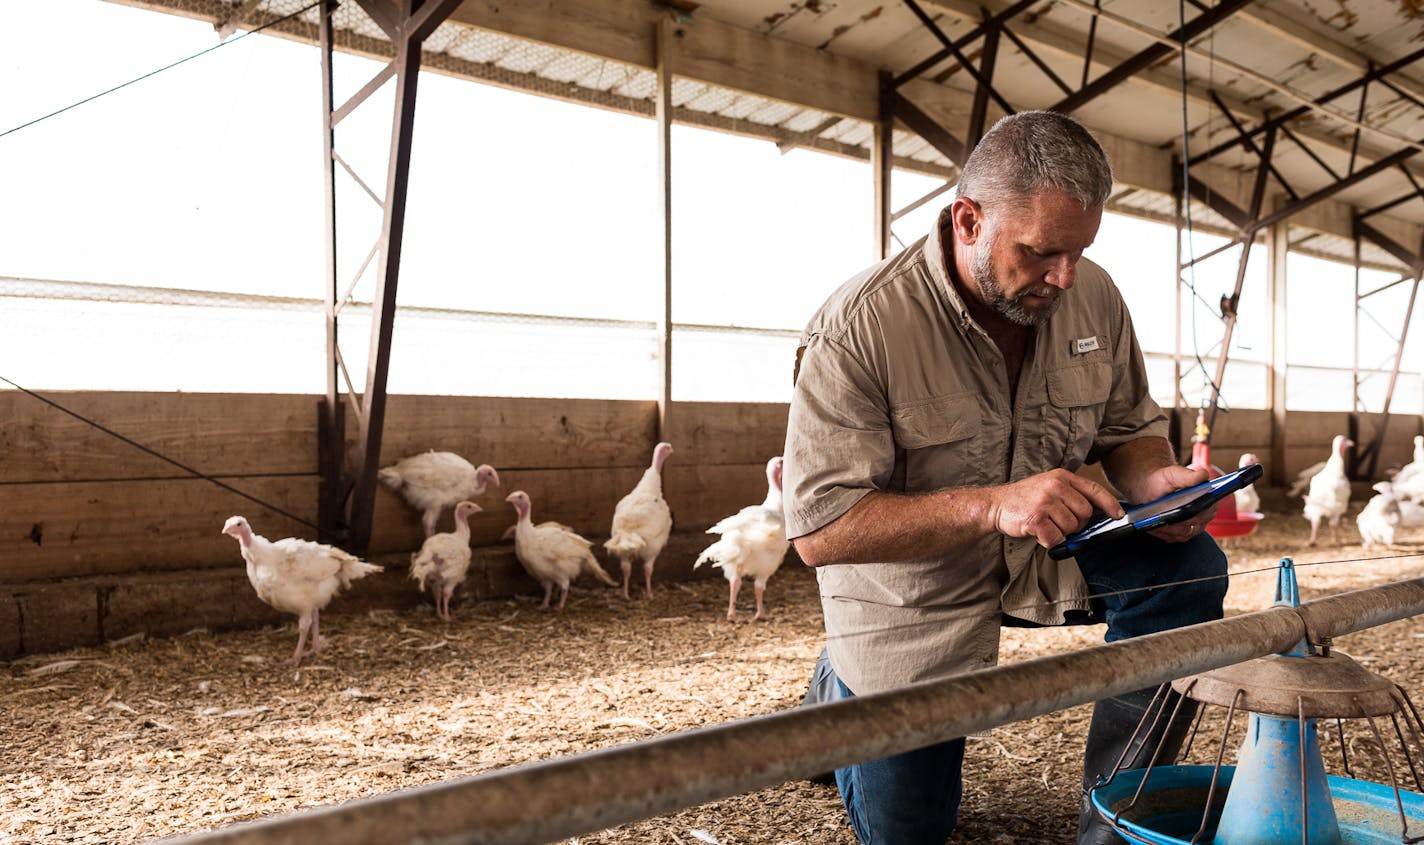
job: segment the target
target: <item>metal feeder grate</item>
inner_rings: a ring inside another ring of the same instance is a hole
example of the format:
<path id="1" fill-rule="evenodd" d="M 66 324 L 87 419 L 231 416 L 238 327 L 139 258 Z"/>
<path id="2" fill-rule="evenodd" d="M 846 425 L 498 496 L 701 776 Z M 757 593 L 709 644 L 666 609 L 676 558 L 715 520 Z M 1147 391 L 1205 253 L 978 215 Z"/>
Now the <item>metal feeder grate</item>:
<path id="1" fill-rule="evenodd" d="M 1415 789 L 1424 792 L 1418 760 L 1424 759 L 1424 722 L 1403 689 L 1322 642 L 1318 646 L 1303 640 L 1291 650 L 1162 685 L 1126 748 L 1142 745 L 1164 719 L 1175 721 L 1187 698 L 1201 703 L 1181 758 L 1189 752 L 1208 705 L 1226 708 L 1225 724 L 1213 765 L 1158 764 L 1164 749 L 1159 743 L 1146 767 L 1128 769 L 1121 758 L 1111 774 L 1088 790 L 1097 812 L 1128 841 L 1154 844 L 1275 845 L 1298 842 L 1308 845 L 1354 845 L 1358 843 L 1416 843 L 1424 838 L 1409 832 L 1424 830 L 1424 795 L 1402 789 L 1390 747 L 1377 721 L 1387 717 Z M 1345 721 L 1366 723 L 1390 778 L 1388 784 L 1355 779 L 1345 735 Z M 1326 775 L 1316 724 L 1322 719 L 1335 721 L 1345 776 Z M 1294 566 L 1288 557 L 1280 563 L 1275 606 L 1300 606 Z M 1222 765 L 1236 713 L 1249 714 L 1237 766 Z"/>

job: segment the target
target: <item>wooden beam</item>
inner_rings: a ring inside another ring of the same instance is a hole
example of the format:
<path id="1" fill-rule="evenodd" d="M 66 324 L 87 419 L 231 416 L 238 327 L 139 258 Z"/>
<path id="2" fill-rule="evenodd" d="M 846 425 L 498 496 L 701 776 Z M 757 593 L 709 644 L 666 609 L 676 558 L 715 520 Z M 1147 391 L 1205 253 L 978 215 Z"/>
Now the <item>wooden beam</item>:
<path id="1" fill-rule="evenodd" d="M 679 40 L 671 58 L 672 74 L 871 122 L 878 117 L 878 85 L 876 68 L 832 53 L 725 24 L 702 14 L 679 22 Z M 651 69 L 655 67 L 654 31 L 659 18 L 668 15 L 646 0 L 514 0 L 494 2 L 468 0 L 450 16 L 452 21 L 546 43 Z"/>
<path id="2" fill-rule="evenodd" d="M 688 25 L 680 50 L 695 49 L 685 63 L 674 57 L 674 74 L 869 122 L 879 118 L 877 69 L 858 62 L 700 17 Z M 452 14 L 450 20 L 650 69 L 654 68 L 652 25 L 661 12 L 644 0 L 468 0 Z M 429 54 L 422 65 L 425 69 L 538 94 L 652 117 L 650 103 L 439 54 Z M 1113 162 L 1118 182 L 1170 195 L 1170 170 L 1160 164 L 1170 154 L 1133 139 L 1094 131 Z M 941 126 L 960 127 L 968 125 L 970 94 L 923 80 L 912 80 L 901 91 Z M 1042 17 L 1032 21 L 1019 16 L 1011 24 L 1016 35 L 1030 44 L 1079 60 L 1082 54 L 1081 36 Z M 779 128 L 676 108 L 676 121 L 785 143 L 796 134 Z M 213 22 L 230 12 L 232 7 L 217 0 L 109 0 L 124 4 Z M 1328 202 L 1293 215 L 1294 223 L 1349 238 L 1348 207 Z M 982 8 L 994 14 L 1011 7 L 1005 0 L 925 0 L 930 4 L 977 22 Z M 1180 97 L 1180 81 L 1175 71 L 1150 69 L 1133 77 L 1134 81 Z M 392 54 L 388 42 L 346 32 L 343 43 L 354 52 L 388 60 Z M 307 43 L 316 43 L 316 28 L 296 20 L 267 32 Z M 823 140 L 805 145 L 828 153 L 869 160 L 867 149 Z M 955 174 L 934 164 L 897 159 L 894 166 L 947 179 Z M 1259 107 L 1222 94 L 1222 102 L 1235 114 L 1254 121 L 1262 119 Z M 1339 151 L 1348 148 L 1323 132 L 1294 127 L 1301 137 Z M 1193 168 L 1194 174 L 1224 194 L 1230 171 L 1211 172 Z M 1094 57 L 1104 68 L 1123 62 L 1128 54 L 1097 46 Z M 758 73 L 746 73 L 742 59 L 767 41 L 772 52 L 754 57 Z M 1210 105 L 1208 89 L 1191 83 L 1186 94 L 1194 104 Z M 1370 160 L 1393 151 L 1361 144 L 1361 156 Z M 1374 221 L 1385 231 L 1396 222 Z M 734 52 L 717 54 L 714 44 Z"/>
<path id="3" fill-rule="evenodd" d="M 946 128 L 914 103 L 895 91 L 887 91 L 886 98 L 889 113 L 958 166 L 962 166 L 967 154 L 963 143 L 952 135 Z"/>
<path id="4" fill-rule="evenodd" d="M 1263 2 L 1237 12 L 1235 19 L 1244 21 L 1280 39 L 1290 41 L 1307 53 L 1319 56 L 1349 71 L 1362 75 L 1369 72 L 1372 66 L 1380 66 L 1388 63 L 1359 51 L 1321 32 L 1306 26 L 1287 14 Z M 1415 97 L 1424 99 L 1424 83 L 1401 72 L 1390 76 L 1391 81 Z"/>
<path id="5" fill-rule="evenodd" d="M 1289 245 L 1289 223 L 1281 221 L 1267 228 L 1268 252 L 1267 256 L 1269 327 L 1271 341 L 1267 374 L 1269 390 L 1268 396 L 1270 415 L 1269 429 L 1270 459 L 1266 469 L 1269 486 L 1277 487 L 1285 485 L 1290 477 L 1286 474 L 1287 450 L 1286 402 L 1287 392 L 1287 275 L 1286 271 Z"/>
<path id="6" fill-rule="evenodd" d="M 241 5 L 224 18 L 214 23 L 215 28 L 218 32 L 219 40 L 225 40 L 245 24 L 247 17 L 259 6 L 262 0 L 243 0 Z"/>
<path id="7" fill-rule="evenodd" d="M 0 580 L 23 580 L 133 571 L 228 566 L 240 563 L 233 541 L 217 533 L 223 521 L 235 512 L 245 515 L 269 538 L 312 536 L 310 529 L 202 480 L 185 477 L 172 468 L 22 393 L 0 392 L 0 439 L 14 447 L 0 472 Z M 499 498 L 512 488 L 529 490 L 541 517 L 566 522 L 589 536 L 606 535 L 612 507 L 643 474 L 654 433 L 655 405 L 649 401 L 423 396 L 393 396 L 390 401 L 381 465 L 432 448 L 448 449 L 499 468 L 504 491 L 488 491 L 471 526 L 476 544 L 495 544 L 513 515 Z M 224 476 L 227 482 L 301 518 L 309 518 L 317 480 L 310 447 L 315 428 L 309 395 L 255 396 L 220 394 L 76 392 L 52 394 L 54 400 L 188 463 Z M 666 489 L 683 530 L 704 528 L 765 494 L 764 465 L 784 444 L 787 405 L 771 403 L 691 403 L 666 435 L 678 448 L 666 475 Z M 371 549 L 384 552 L 413 550 L 423 540 L 418 514 L 381 487 L 377 489 Z"/>
<path id="8" fill-rule="evenodd" d="M 1221 194 L 1212 190 L 1207 184 L 1193 176 L 1188 176 L 1188 191 L 1193 198 L 1205 204 L 1240 229 L 1244 230 L 1253 224 L 1252 216 L 1237 206 Z"/>
<path id="9" fill-rule="evenodd" d="M 1161 43 L 1154 43 L 1131 56 L 1057 104 L 1053 108 L 1058 111 L 1071 112 L 1123 82 L 1145 70 L 1159 60 L 1173 53 L 1173 48 Z M 1208 30 L 1254 0 L 1223 0 L 1170 34 L 1171 39 L 1187 42 Z"/>
<path id="10" fill-rule="evenodd" d="M 1365 240 L 1384 250 L 1397 259 L 1408 268 L 1414 269 L 1424 264 L 1420 256 L 1412 252 L 1396 241 L 1361 219 L 1357 224 L 1360 236 Z"/>
<path id="11" fill-rule="evenodd" d="M 894 119 L 892 98 L 894 93 L 887 75 L 882 77 L 882 98 L 881 117 L 874 125 L 871 154 L 873 189 L 873 247 L 875 260 L 883 260 L 891 255 L 892 227 L 891 189 L 893 152 L 893 127 Z"/>
<path id="12" fill-rule="evenodd" d="M 675 30 L 671 22 L 664 18 L 658 22 L 655 32 L 657 48 L 655 107 L 657 135 L 657 159 L 663 269 L 662 307 L 657 317 L 658 379 L 658 405 L 657 440 L 663 440 L 668 429 L 672 398 L 672 335 L 673 263 L 672 139 L 671 134 L 673 113 L 671 57 L 675 39 L 680 37 L 680 30 Z"/>
<path id="13" fill-rule="evenodd" d="M 1075 61 L 1081 61 L 1083 53 L 1083 35 L 1041 16 L 1033 20 L 1020 16 L 1011 25 L 1016 35 L 1030 43 L 1058 53 Z M 1183 94 L 1179 72 L 1174 68 L 1157 67 L 1140 71 L 1130 77 L 1133 83 L 1152 87 L 1179 99 Z M 973 20 L 980 18 L 981 10 L 993 14 L 1008 7 L 1006 0 L 925 0 L 929 4 Z M 1266 119 L 1259 104 L 1229 95 L 1216 88 L 1220 100 L 1236 115 L 1254 123 Z M 1348 145 L 1329 133 L 1310 126 L 1296 125 L 1291 128 L 1299 136 L 1329 150 L 1348 151 Z M 1107 47 L 1100 42 L 1094 48 L 1093 63 L 1106 68 L 1120 66 L 1132 57 L 1124 51 Z M 1198 83 L 1189 83 L 1184 94 L 1193 104 L 1205 108 L 1212 107 L 1212 90 Z M 1368 159 L 1380 158 L 1394 151 L 1395 147 L 1385 147 L 1372 143 L 1361 143 L 1361 155 Z M 1239 16 L 1254 7 L 1236 11 Z"/>

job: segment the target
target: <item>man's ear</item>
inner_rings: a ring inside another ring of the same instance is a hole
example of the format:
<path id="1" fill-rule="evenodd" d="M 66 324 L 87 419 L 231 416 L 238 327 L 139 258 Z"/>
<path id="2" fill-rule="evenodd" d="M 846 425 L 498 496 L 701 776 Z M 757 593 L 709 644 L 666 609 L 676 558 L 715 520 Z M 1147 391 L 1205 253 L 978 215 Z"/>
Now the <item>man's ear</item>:
<path id="1" fill-rule="evenodd" d="M 983 217 L 983 211 L 980 205 L 972 199 L 960 197 L 955 199 L 950 208 L 950 219 L 956 239 L 961 243 L 971 245 L 975 243 L 982 231 Z"/>

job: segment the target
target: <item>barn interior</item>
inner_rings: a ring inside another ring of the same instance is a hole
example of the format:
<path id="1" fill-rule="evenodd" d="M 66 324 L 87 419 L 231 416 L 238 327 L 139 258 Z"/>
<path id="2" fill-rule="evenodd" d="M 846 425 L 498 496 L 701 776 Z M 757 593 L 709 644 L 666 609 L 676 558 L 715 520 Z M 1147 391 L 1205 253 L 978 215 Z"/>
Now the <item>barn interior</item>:
<path id="1" fill-rule="evenodd" d="M 674 123 L 870 163 L 874 202 L 865 211 L 866 261 L 890 256 L 912 242 L 893 226 L 902 216 L 947 202 L 964 155 L 1000 115 L 1041 107 L 1073 114 L 1094 132 L 1113 161 L 1116 184 L 1107 210 L 1176 227 L 1178 277 L 1161 279 L 1157 300 L 1178 329 L 1171 351 L 1148 360 L 1184 461 L 1203 421 L 1217 466 L 1232 468 L 1249 452 L 1263 463 L 1262 510 L 1296 529 L 1246 543 L 1241 555 L 1258 566 L 1299 549 L 1301 521 L 1286 488 L 1346 434 L 1355 444 L 1345 461 L 1357 503 L 1418 454 L 1424 369 L 1408 340 L 1424 261 L 1424 202 L 1418 125 L 1424 114 L 1420 13 L 1410 5 L 1373 0 L 1323 7 L 1305 0 L 1166 4 L 1137 0 L 901 0 L 521 1 L 116 0 L 123 5 L 204 21 L 223 39 L 251 31 L 308 44 L 324 81 L 323 136 L 329 258 L 322 299 L 287 303 L 325 315 L 325 395 L 3 389 L 0 393 L 0 659 L 12 660 L 10 703 L 64 700 L 35 669 L 77 658 L 60 678 L 97 660 L 117 663 L 139 639 L 153 649 L 202 651 L 190 632 L 244 636 L 231 654 L 269 650 L 264 627 L 291 621 L 256 598 L 222 523 L 241 512 L 267 536 L 319 538 L 387 567 L 355 585 L 338 605 L 353 621 L 408 640 L 396 620 L 426 599 L 409 587 L 405 563 L 423 540 L 420 516 L 378 483 L 378 469 L 427 450 L 449 450 L 499 467 L 504 489 L 528 490 L 539 518 L 580 526 L 601 543 L 619 498 L 641 478 L 655 443 L 675 444 L 662 481 L 676 521 L 657 579 L 697 610 L 640 610 L 643 626 L 699 612 L 720 624 L 720 576 L 692 566 L 711 526 L 766 493 L 766 460 L 783 450 L 787 403 L 679 401 L 674 386 L 679 344 L 703 332 L 775 336 L 792 348 L 800 326 L 751 329 L 673 321 L 673 197 Z M 401 320 L 442 316 L 397 305 L 406 199 L 422 71 L 647 118 L 658 132 L 659 227 L 645 236 L 663 244 L 661 317 L 632 328 L 653 339 L 659 371 L 656 399 L 388 394 L 387 381 Z M 460 595 L 480 636 L 545 630 L 520 603 L 539 592 L 503 536 L 512 516 L 496 498 L 470 520 L 471 570 Z M 1293 255 L 1335 262 L 1353 269 L 1352 313 L 1336 315 L 1340 333 L 1321 342 L 1333 365 L 1293 363 L 1286 304 L 1315 290 L 1286 272 Z M 386 172 L 355 173 L 342 157 L 335 128 L 382 88 L 395 91 Z M 739 630 L 733 638 L 772 660 L 813 660 L 818 616 L 813 579 L 790 555 L 782 576 L 804 608 L 784 612 L 799 652 L 785 658 L 776 630 Z M 173 291 L 3 278 L 0 297 L 164 303 Z M 364 263 L 338 261 L 337 185 L 369 192 L 381 221 Z M 1180 329 L 1197 307 L 1192 268 L 1213 260 L 1234 264 L 1235 285 L 1212 309 L 1214 346 L 1196 351 Z M 776 802 L 809 801 L 826 834 L 749 824 L 724 841 L 849 841 L 832 798 L 788 788 Z M 707 724 L 792 707 L 801 690 L 780 674 L 740 712 L 719 703 L 652 731 Z M 551 841 L 662 813 L 631 798 L 620 816 L 587 812 L 571 827 L 520 827 L 509 841 Z M 169 827 L 74 833 L 66 841 L 134 840 L 271 814 L 247 808 Z M 1326 370 L 1348 386 L 1350 410 L 1315 410 L 1290 387 Z M 688 841 L 711 824 L 703 815 L 586 841 Z M 337 688 L 286 674 L 258 685 L 275 696 L 293 682 L 360 706 L 375 679 Z M 1258 359 L 1239 361 L 1232 331 L 1248 309 L 1270 327 Z M 380 71 L 335 92 L 331 57 L 342 52 L 378 60 Z M 908 172 L 943 184 L 900 208 L 890 202 L 894 178 Z M 341 798 L 444 779 L 434 765 L 413 778 L 353 782 Z M 1227 408 L 1220 398 L 1241 380 L 1259 386 L 1262 407 Z M 1082 632 L 1055 632 L 1046 649 L 1074 649 L 1092 641 Z M 322 796 L 297 792 L 275 800 L 274 810 L 316 806 Z M 588 747 L 626 742 L 639 727 L 626 722 Z M 466 775 L 512 761 L 494 755 L 456 769 Z M 1217 238 L 1210 252 L 1193 252 L 1187 229 Z M 790 379 L 792 361 L 768 356 L 765 367 Z M 1392 656 L 1407 687 L 1417 659 Z M 1403 557 L 1391 562 L 1390 579 L 1415 574 Z M 1247 275 L 1264 269 L 1265 283 L 1253 301 Z M 350 296 L 360 278 L 374 285 L 369 301 Z M 959 841 L 994 841 L 985 823 Z M 523 760 L 556 757 L 562 749 L 542 745 Z M 595 598 L 600 620 L 617 612 L 616 602 Z M 692 789 L 679 808 L 716 797 Z M 364 372 L 345 363 L 368 345 Z M 1256 590 L 1237 609 L 1267 605 Z M 1317 558 L 1360 557 L 1346 546 Z M 1313 590 L 1365 584 L 1325 580 Z"/>

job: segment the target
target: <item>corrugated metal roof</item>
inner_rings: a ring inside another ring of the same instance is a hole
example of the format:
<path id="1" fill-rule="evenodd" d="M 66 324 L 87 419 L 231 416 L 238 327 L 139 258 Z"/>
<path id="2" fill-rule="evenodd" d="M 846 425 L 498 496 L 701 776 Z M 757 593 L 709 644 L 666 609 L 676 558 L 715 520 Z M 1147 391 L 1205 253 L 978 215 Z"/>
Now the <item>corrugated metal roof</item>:
<path id="1" fill-rule="evenodd" d="M 1416 146 L 1424 135 L 1424 68 L 1408 67 L 1328 103 L 1311 103 L 1369 70 L 1409 56 L 1424 40 L 1424 13 L 1414 0 L 1364 0 L 1325 4 L 1309 0 L 1248 4 L 1191 42 L 1184 63 L 1174 50 L 1075 112 L 1092 128 L 1164 149 L 1181 150 L 1185 119 L 1188 150 L 1193 155 L 1236 136 L 1234 123 L 1210 103 L 1218 97 L 1244 126 L 1308 104 L 1307 112 L 1286 125 L 1292 135 L 1278 138 L 1273 166 L 1300 196 L 1321 189 L 1384 155 Z M 1040 68 L 1041 63 L 1072 90 L 1167 36 L 1179 27 L 1178 5 L 1149 0 L 1103 0 L 1099 13 L 1088 0 L 1043 0 L 1007 22 L 1014 38 L 1001 41 L 993 85 L 1016 109 L 1049 107 L 1064 97 L 1063 87 Z M 551 95 L 644 114 L 651 113 L 657 77 L 649 69 L 447 21 L 426 42 L 426 66 Z M 880 0 L 706 0 L 689 13 L 899 73 L 940 49 L 940 41 L 904 3 Z M 671 92 L 678 119 L 860 157 L 868 157 L 874 129 L 870 123 L 680 77 Z M 1009 4 L 1003 0 L 922 0 L 924 9 L 947 37 L 960 38 Z M 367 53 L 383 51 L 384 33 L 354 2 L 345 2 L 335 11 L 340 45 Z M 1337 199 L 1366 208 L 1417 190 L 1401 167 L 1380 174 L 1338 193 Z M 914 133 L 894 132 L 896 164 L 949 178 L 954 164 Z M 134 0 L 140 4 L 218 20 L 234 12 L 240 0 Z M 923 78 L 968 94 L 975 82 L 952 58 L 930 69 Z M 253 24 L 302 9 L 306 0 L 264 0 L 248 18 Z M 1138 190 L 1125 204 L 1170 219 L 1172 199 Z M 1258 160 L 1242 148 L 1215 157 L 1212 163 L 1254 173 Z M 1389 212 L 1408 221 L 1424 222 L 1424 203 L 1414 199 Z M 1209 226 L 1230 224 L 1203 207 L 1194 217 Z M 978 61 L 982 38 L 965 46 L 969 61 Z M 304 26 L 314 30 L 316 10 L 303 14 Z M 1189 5 L 1189 20 L 1203 12 Z"/>

